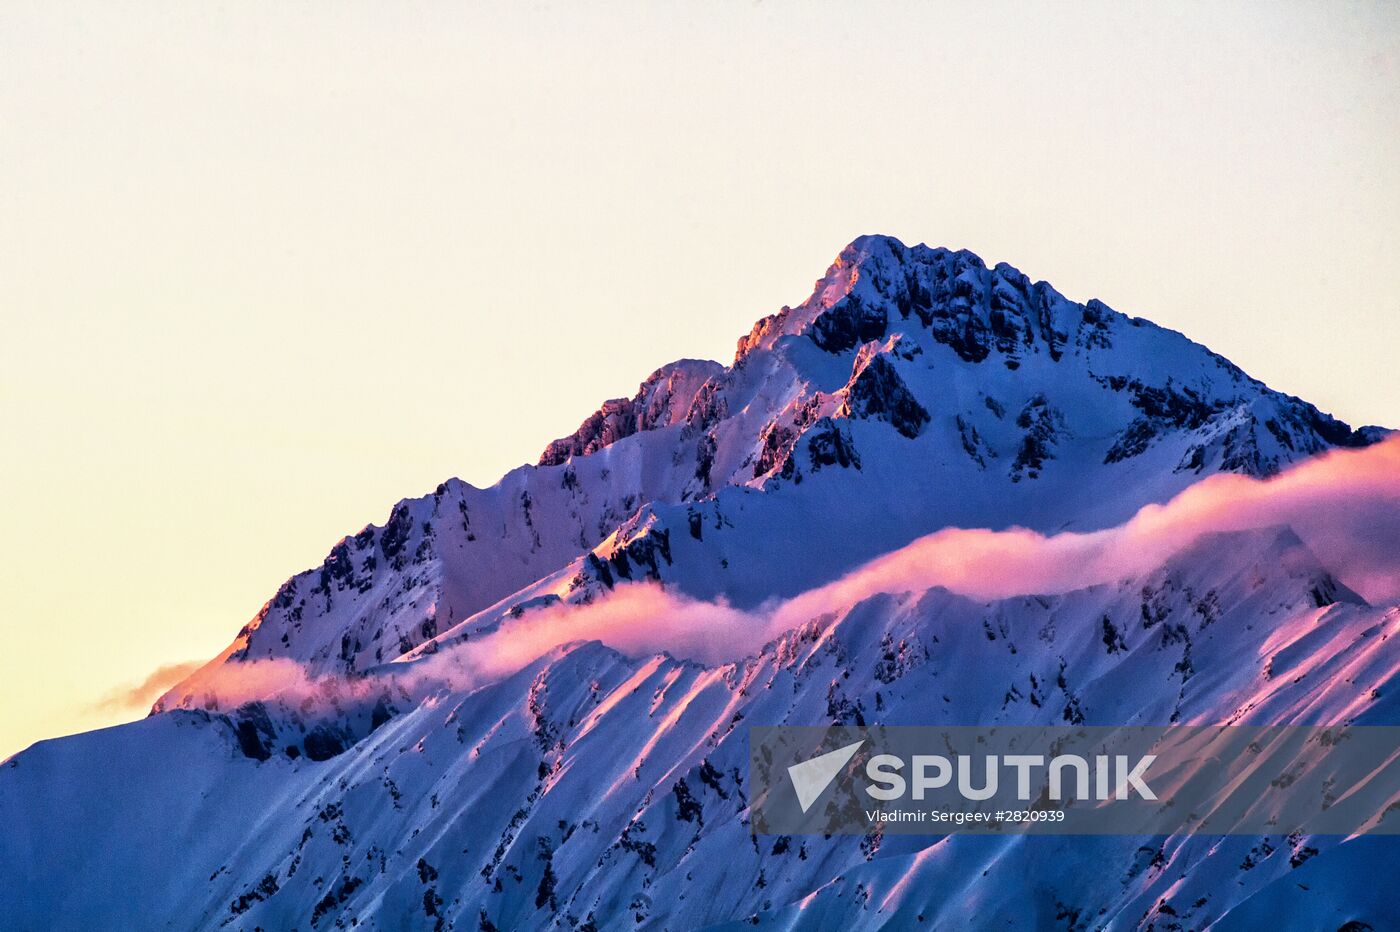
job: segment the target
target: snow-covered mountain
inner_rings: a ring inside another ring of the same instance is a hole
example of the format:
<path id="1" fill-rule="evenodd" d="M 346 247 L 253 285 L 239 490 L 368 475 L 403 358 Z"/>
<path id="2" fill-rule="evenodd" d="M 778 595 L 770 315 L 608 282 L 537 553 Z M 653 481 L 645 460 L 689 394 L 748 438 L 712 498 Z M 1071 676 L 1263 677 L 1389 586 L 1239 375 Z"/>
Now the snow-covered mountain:
<path id="1" fill-rule="evenodd" d="M 842 251 L 805 303 L 758 321 L 729 365 L 684 359 L 656 370 L 632 398 L 608 401 L 577 430 L 486 490 L 453 479 L 335 545 L 321 566 L 288 579 L 220 657 L 164 696 L 146 721 L 37 745 L 0 766 L 0 924 L 7 928 L 693 928 L 728 924 L 769 928 L 1251 928 L 1285 913 L 1297 928 L 1400 924 L 1400 903 L 1360 877 L 1397 853 L 1395 842 L 1372 838 L 765 837 L 748 832 L 746 775 L 748 725 L 849 723 L 926 724 L 1400 723 L 1394 643 L 1400 606 L 1369 603 L 1286 526 L 1205 535 L 1152 567 L 1060 593 L 977 599 L 932 584 L 867 594 L 771 632 L 741 626 L 943 527 L 1089 532 L 1114 527 L 1218 473 L 1270 476 L 1332 449 L 1369 447 L 1387 432 L 1348 426 L 1264 385 L 1186 337 L 1091 301 L 1080 305 L 1003 264 L 989 270 L 975 255 L 863 236 Z M 729 652 L 641 649 L 570 620 L 640 591 L 665 593 L 660 610 L 628 624 L 668 631 L 707 625 L 704 612 L 676 620 L 668 607 L 702 605 L 738 618 Z"/>
<path id="2" fill-rule="evenodd" d="M 236 639 L 230 660 L 290 658 L 317 672 L 359 672 L 397 658 L 450 631 L 463 634 L 529 598 L 576 598 L 630 579 L 662 579 L 700 598 L 722 595 L 742 605 L 791 594 L 942 526 L 1091 529 L 1119 523 L 1148 502 L 1162 501 L 1204 476 L 1221 471 L 1265 475 L 1332 446 L 1364 446 L 1384 433 L 1374 427 L 1354 431 L 1305 402 L 1270 390 L 1218 355 L 1172 331 L 1114 312 L 1097 300 L 1079 305 L 1003 264 L 990 270 L 972 253 L 906 246 L 891 237 L 862 237 L 843 250 L 804 304 L 763 319 L 740 341 L 732 366 L 682 359 L 648 376 L 632 399 L 609 400 L 571 436 L 548 444 L 538 466 L 520 467 L 486 490 L 452 479 L 426 497 L 398 502 L 384 526 L 370 526 L 336 544 L 322 566 L 290 578 Z M 176 690 L 167 706 L 192 698 Z"/>

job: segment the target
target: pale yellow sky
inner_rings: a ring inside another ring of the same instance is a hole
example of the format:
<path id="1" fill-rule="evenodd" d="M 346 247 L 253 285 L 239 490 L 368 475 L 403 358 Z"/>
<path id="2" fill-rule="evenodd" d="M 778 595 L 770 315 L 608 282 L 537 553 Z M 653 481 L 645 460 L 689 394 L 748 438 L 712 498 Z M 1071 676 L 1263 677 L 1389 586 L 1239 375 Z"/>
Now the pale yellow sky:
<path id="1" fill-rule="evenodd" d="M 1400 424 L 1400 12 L 1388 4 L 962 4 L 940 3 L 284 4 L 6 3 L 0 17 L 0 757 L 40 738 L 132 717 L 100 700 L 161 666 L 217 653 L 288 574 L 318 562 L 334 541 L 453 474 L 487 485 L 663 362 L 686 355 L 726 359 L 756 317 L 800 300 L 843 243 L 867 231 L 958 247 L 1190 334 L 1271 383 L 1353 422 Z"/>

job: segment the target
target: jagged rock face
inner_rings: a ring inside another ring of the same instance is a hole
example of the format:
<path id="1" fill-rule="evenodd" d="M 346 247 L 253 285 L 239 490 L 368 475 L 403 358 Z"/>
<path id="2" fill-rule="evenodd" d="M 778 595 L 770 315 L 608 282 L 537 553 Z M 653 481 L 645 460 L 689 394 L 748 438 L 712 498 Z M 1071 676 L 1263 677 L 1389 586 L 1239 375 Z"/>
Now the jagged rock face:
<path id="1" fill-rule="evenodd" d="M 872 344 L 867 344 L 858 355 L 851 379 L 846 389 L 846 400 L 838 411 L 839 416 L 851 418 L 869 418 L 887 421 L 901 434 L 911 439 L 917 436 L 930 417 L 928 413 L 914 397 L 899 375 L 895 367 L 886 356 L 875 351 Z"/>
<path id="2" fill-rule="evenodd" d="M 979 257 L 969 252 L 915 246 L 911 249 L 890 237 L 861 237 L 841 253 L 809 303 L 762 321 L 739 347 L 739 356 L 771 343 L 777 333 L 806 331 L 817 345 L 828 352 L 841 352 L 884 337 L 890 329 L 914 320 L 965 362 L 982 362 L 996 352 L 1008 368 L 1016 368 L 1025 352 L 1044 352 L 1057 361 L 1072 331 L 1079 346 L 1101 344 L 1114 313 L 1096 300 L 1076 309 L 1078 314 L 1065 314 L 1068 302 L 1044 281 L 1032 284 L 1026 276 L 1004 263 L 989 270 Z"/>
<path id="3" fill-rule="evenodd" d="M 1269 390 L 1217 355 L 1171 331 L 1117 313 L 1098 300 L 1076 303 L 1003 263 L 990 269 L 972 253 L 901 244 L 889 237 L 862 237 L 843 250 L 806 302 L 764 319 L 740 342 L 733 365 L 682 359 L 648 376 L 632 398 L 608 401 L 572 435 L 549 444 L 537 467 L 521 467 L 487 490 L 452 480 L 425 498 L 400 502 L 383 528 L 369 527 L 334 546 L 324 565 L 289 580 L 237 638 L 229 662 L 287 657 L 320 672 L 360 672 L 494 624 L 508 606 L 544 596 L 575 600 L 606 588 L 602 567 L 641 536 L 665 531 L 673 553 L 642 571 L 698 595 L 756 602 L 775 593 L 762 560 L 745 556 L 778 548 L 792 564 L 780 584 L 789 592 L 945 525 L 1082 529 L 1111 524 L 1215 471 L 1267 475 L 1324 449 L 1373 443 L 1383 430 L 1353 430 L 1300 400 Z M 166 703 L 198 707 L 200 697 L 176 690 Z M 697 539 L 690 530 L 700 514 L 715 529 Z"/>
<path id="4" fill-rule="evenodd" d="M 1062 412 L 1050 405 L 1044 394 L 1038 393 L 1027 402 L 1016 419 L 1017 426 L 1025 431 L 1011 468 L 1011 477 L 1015 482 L 1024 477 L 1037 478 L 1046 461 L 1055 457 L 1052 449 L 1059 441 L 1064 431 L 1065 418 Z"/>
<path id="5" fill-rule="evenodd" d="M 723 371 L 719 364 L 705 360 L 682 360 L 663 367 L 646 379 L 633 399 L 610 399 L 583 423 L 573 435 L 551 442 L 542 455 L 538 465 L 546 466 L 558 465 L 575 456 L 586 456 L 636 433 L 679 423 L 688 418 L 697 394 L 707 380 Z"/>
<path id="6" fill-rule="evenodd" d="M 856 450 L 847 425 L 825 418 L 813 425 L 813 429 L 804 434 L 802 446 L 807 451 L 807 463 L 805 473 L 791 457 L 785 460 L 779 474 L 781 478 L 800 482 L 803 475 L 813 474 L 827 467 L 859 470 L 861 465 L 859 454 Z"/>

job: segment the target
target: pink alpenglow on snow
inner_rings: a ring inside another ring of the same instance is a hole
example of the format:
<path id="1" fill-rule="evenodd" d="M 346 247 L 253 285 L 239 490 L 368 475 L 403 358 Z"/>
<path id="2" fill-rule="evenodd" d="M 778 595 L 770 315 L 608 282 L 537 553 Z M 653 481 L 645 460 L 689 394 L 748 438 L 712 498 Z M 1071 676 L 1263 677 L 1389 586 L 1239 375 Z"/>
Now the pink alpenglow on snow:
<path id="1" fill-rule="evenodd" d="M 378 668 L 383 676 L 406 690 L 473 689 L 514 673 L 560 646 L 595 640 L 634 658 L 663 653 L 712 665 L 738 661 L 792 628 L 882 594 L 922 593 L 937 587 L 978 599 L 997 600 L 1022 595 L 1057 594 L 1143 575 L 1205 535 L 1279 527 L 1293 530 L 1316 559 L 1346 585 L 1376 605 L 1400 600 L 1400 437 L 1391 437 L 1368 448 L 1327 453 L 1266 479 L 1232 475 L 1211 476 L 1162 505 L 1147 505 L 1123 525 L 1095 532 L 1046 535 L 1021 528 L 999 531 L 953 528 L 935 532 L 861 566 L 831 583 L 747 610 L 670 591 L 654 581 L 626 584 L 587 604 L 554 603 L 507 619 L 493 632 L 419 658 Z M 275 659 L 209 666 L 183 686 L 193 694 L 215 697 L 222 708 L 273 696 L 370 695 L 373 690 L 362 681 L 312 675 L 294 661 Z"/>

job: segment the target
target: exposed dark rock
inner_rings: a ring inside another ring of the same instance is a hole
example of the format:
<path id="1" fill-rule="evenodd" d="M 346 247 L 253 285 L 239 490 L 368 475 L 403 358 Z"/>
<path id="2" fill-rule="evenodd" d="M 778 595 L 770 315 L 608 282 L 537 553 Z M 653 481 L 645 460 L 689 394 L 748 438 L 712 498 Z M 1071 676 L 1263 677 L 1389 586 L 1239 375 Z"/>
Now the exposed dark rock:
<path id="1" fill-rule="evenodd" d="M 780 478 L 801 482 L 803 474 L 796 461 L 797 450 L 804 447 L 807 451 L 810 472 L 815 473 L 828 466 L 860 469 L 860 459 L 850 435 L 847 422 L 822 417 L 801 438 L 778 472 Z"/>
<path id="2" fill-rule="evenodd" d="M 894 366 L 887 357 L 867 347 L 858 355 L 852 378 L 846 387 L 847 399 L 837 414 L 844 417 L 871 418 L 886 421 L 904 436 L 915 438 L 930 419 L 929 414 L 916 400 Z"/>
<path id="3" fill-rule="evenodd" d="M 384 556 L 396 570 L 401 570 L 403 566 L 402 552 L 411 534 L 413 523 L 407 503 L 400 502 L 393 508 L 389 520 L 384 527 L 380 539 L 380 549 Z"/>
<path id="4" fill-rule="evenodd" d="M 777 422 L 768 424 L 762 435 L 760 452 L 754 466 L 754 476 L 759 477 L 771 471 L 787 458 L 797 438 L 795 431 Z"/>
<path id="5" fill-rule="evenodd" d="M 847 351 L 866 342 L 884 337 L 888 323 L 885 308 L 880 305 L 866 305 L 856 294 L 848 294 L 816 318 L 809 331 L 810 338 L 821 348 L 832 353 Z"/>
<path id="6" fill-rule="evenodd" d="M 1025 478 L 1037 478 L 1046 461 L 1053 458 L 1052 448 L 1059 438 L 1064 428 L 1064 417 L 1059 410 L 1051 406 L 1044 395 L 1038 393 L 1029 400 L 1018 416 L 1016 424 L 1025 431 L 1010 473 L 1013 482 Z"/>
<path id="7" fill-rule="evenodd" d="M 306 756 L 313 761 L 324 761 L 343 753 L 348 746 L 347 737 L 343 730 L 323 724 L 315 727 L 309 731 L 303 741 Z"/>
<path id="8" fill-rule="evenodd" d="M 251 702 L 240 707 L 234 712 L 235 734 L 241 752 L 249 758 L 260 761 L 264 761 L 270 758 L 276 738 L 276 734 L 263 702 Z"/>
<path id="9" fill-rule="evenodd" d="M 311 924 L 314 928 L 324 916 L 340 905 L 344 904 L 356 890 L 363 885 L 364 881 L 360 877 L 352 876 L 346 878 L 329 892 L 316 904 L 310 919 Z"/>
<path id="10" fill-rule="evenodd" d="M 600 409 L 588 417 L 572 435 L 550 442 L 538 462 L 542 467 L 565 463 L 570 457 L 588 455 L 634 434 L 668 424 L 681 422 L 702 423 L 714 414 L 714 389 L 709 380 L 724 368 L 712 361 L 682 360 L 658 369 L 642 383 L 635 397 L 612 399 L 604 402 Z M 697 414 L 696 403 L 706 391 L 712 405 L 708 411 L 703 404 Z"/>

